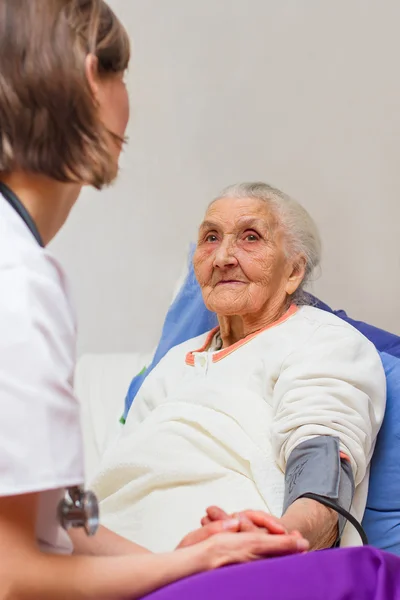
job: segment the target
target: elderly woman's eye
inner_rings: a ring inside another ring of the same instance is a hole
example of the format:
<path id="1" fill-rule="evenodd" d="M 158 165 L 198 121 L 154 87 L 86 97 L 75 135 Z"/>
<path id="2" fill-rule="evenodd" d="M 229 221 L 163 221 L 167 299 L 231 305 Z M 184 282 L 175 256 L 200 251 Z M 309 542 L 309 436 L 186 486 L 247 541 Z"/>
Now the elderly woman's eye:
<path id="1" fill-rule="evenodd" d="M 250 232 L 245 234 L 245 240 L 250 242 L 254 242 L 259 240 L 259 236 L 255 233 L 254 232 Z"/>
<path id="2" fill-rule="evenodd" d="M 212 243 L 218 240 L 215 234 L 208 234 L 205 239 L 206 242 L 208 242 Z"/>

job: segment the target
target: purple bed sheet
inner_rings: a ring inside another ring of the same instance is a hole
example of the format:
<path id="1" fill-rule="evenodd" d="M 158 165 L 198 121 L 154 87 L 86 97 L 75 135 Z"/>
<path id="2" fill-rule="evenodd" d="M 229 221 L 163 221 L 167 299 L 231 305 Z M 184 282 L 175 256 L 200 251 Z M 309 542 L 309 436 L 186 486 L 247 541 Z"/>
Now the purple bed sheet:
<path id="1" fill-rule="evenodd" d="M 236 566 L 228 567 L 182 580 L 146 596 L 146 600 L 311 600 L 400 600 L 400 558 L 371 547 L 361 547 L 320 551 L 302 555 L 277 558 Z"/>

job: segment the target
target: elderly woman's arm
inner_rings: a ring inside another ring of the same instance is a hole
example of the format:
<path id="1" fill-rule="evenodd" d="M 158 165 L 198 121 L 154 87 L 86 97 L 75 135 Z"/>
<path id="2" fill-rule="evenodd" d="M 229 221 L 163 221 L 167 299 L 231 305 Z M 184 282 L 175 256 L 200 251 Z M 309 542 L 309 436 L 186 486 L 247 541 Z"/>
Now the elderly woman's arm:
<path id="1" fill-rule="evenodd" d="M 298 529 L 310 542 L 312 548 L 330 547 L 335 541 L 338 531 L 338 518 L 330 510 L 316 502 L 300 498 L 307 490 L 338 501 L 341 475 L 343 471 L 340 467 L 339 451 L 348 458 L 348 473 L 351 477 L 351 485 L 359 485 L 365 477 L 384 412 L 385 404 L 385 376 L 379 356 L 372 344 L 355 330 L 339 325 L 325 325 L 318 328 L 307 343 L 286 358 L 274 389 L 274 419 L 272 431 L 272 441 L 278 465 L 285 473 L 285 510 L 282 521 L 289 530 Z M 293 461 L 293 456 L 300 455 L 298 450 L 312 440 L 332 440 L 314 461 L 311 447 L 303 460 Z M 345 508 L 350 509 L 352 493 Z M 288 478 L 289 468 L 292 472 Z M 335 451 L 334 437 L 337 447 Z"/>
<path id="2" fill-rule="evenodd" d="M 335 511 L 314 500 L 305 498 L 300 498 L 290 505 L 280 521 L 288 532 L 299 531 L 302 536 L 307 539 L 310 545 L 310 550 L 315 550 L 332 547 L 337 539 L 338 533 L 338 516 Z"/>

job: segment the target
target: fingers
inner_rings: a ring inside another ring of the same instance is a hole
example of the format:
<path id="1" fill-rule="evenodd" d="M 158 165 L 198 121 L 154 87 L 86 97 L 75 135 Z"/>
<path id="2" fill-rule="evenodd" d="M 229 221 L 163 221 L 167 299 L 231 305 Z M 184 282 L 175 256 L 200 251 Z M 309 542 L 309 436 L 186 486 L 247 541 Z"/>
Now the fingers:
<path id="1" fill-rule="evenodd" d="M 203 527 L 188 534 L 181 542 L 177 548 L 182 548 L 194 545 L 201 542 L 214 535 L 224 532 L 238 532 L 240 529 L 240 519 L 228 519 L 221 521 L 212 522 Z"/>
<path id="2" fill-rule="evenodd" d="M 210 521 L 215 521 L 227 519 L 229 518 L 229 516 L 225 511 L 220 508 L 216 506 L 212 506 L 208 508 L 207 507 L 206 513 Z"/>
<path id="3" fill-rule="evenodd" d="M 230 517 L 223 510 L 217 507 L 209 507 L 207 511 L 208 516 L 202 518 L 201 523 L 203 527 L 207 526 L 215 520 L 213 519 L 218 519 L 218 522 L 225 522 Z M 245 512 L 241 513 L 234 513 L 232 516 L 233 519 L 238 519 L 240 522 L 240 532 L 246 532 L 257 531 L 258 527 L 252 523 L 251 519 L 248 518 Z"/>
<path id="4" fill-rule="evenodd" d="M 266 535 L 264 531 L 259 530 L 255 532 L 230 534 L 222 534 L 214 536 L 206 541 L 207 557 L 211 568 L 217 568 L 225 565 L 237 563 L 242 563 L 265 558 L 299 553 L 303 553 L 309 549 L 309 543 L 304 539 L 284 534 L 280 535 Z"/>
<path id="5" fill-rule="evenodd" d="M 250 527 L 248 521 L 251 521 L 255 526 L 267 529 L 270 534 L 282 534 L 287 533 L 287 531 L 278 518 L 261 511 L 246 510 L 236 514 L 233 516 L 238 516 L 242 521 L 246 516 L 245 527 L 244 531 L 248 531 Z M 206 510 L 207 516 L 203 518 L 208 520 L 203 521 L 207 524 L 211 521 L 221 520 L 229 518 L 228 514 L 220 508 L 215 506 L 211 506 Z"/>
<path id="6" fill-rule="evenodd" d="M 244 514 L 255 526 L 267 529 L 271 534 L 284 534 L 288 533 L 286 529 L 282 524 L 278 518 L 268 514 L 262 511 L 257 511 L 247 510 L 239 513 L 240 519 Z"/>
<path id="7" fill-rule="evenodd" d="M 254 536 L 253 547 L 253 551 L 258 557 L 275 556 L 285 554 L 304 552 L 309 549 L 309 542 L 303 538 L 299 538 L 289 535 L 281 534 L 283 535 L 262 535 L 253 533 L 246 535 Z"/>
<path id="8" fill-rule="evenodd" d="M 233 515 L 234 518 L 238 518 L 240 522 L 240 531 L 243 532 L 247 532 L 258 531 L 259 527 L 252 522 L 247 516 L 246 513 L 241 513 L 237 514 Z"/>
<path id="9" fill-rule="evenodd" d="M 210 523 L 210 524 L 206 525 L 202 530 L 206 529 L 206 531 L 210 532 L 209 535 L 213 535 L 222 531 L 237 532 L 240 530 L 240 519 L 233 517 L 228 519 Z"/>
<path id="10" fill-rule="evenodd" d="M 292 530 L 294 531 L 291 531 L 290 535 L 294 536 L 294 537 L 298 538 L 298 539 L 303 537 L 301 533 L 297 530 Z"/>

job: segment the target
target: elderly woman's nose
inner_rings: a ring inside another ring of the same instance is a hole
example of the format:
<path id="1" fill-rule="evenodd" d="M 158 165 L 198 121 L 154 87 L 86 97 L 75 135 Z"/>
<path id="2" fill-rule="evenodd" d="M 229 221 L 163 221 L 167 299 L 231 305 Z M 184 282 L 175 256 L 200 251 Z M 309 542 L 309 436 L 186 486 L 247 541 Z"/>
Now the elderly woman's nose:
<path id="1" fill-rule="evenodd" d="M 229 241 L 224 240 L 218 247 L 215 253 L 214 260 L 214 267 L 225 268 L 223 267 L 234 266 L 238 263 L 235 253 L 235 249 L 233 244 Z"/>

